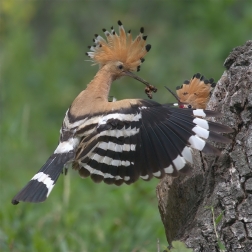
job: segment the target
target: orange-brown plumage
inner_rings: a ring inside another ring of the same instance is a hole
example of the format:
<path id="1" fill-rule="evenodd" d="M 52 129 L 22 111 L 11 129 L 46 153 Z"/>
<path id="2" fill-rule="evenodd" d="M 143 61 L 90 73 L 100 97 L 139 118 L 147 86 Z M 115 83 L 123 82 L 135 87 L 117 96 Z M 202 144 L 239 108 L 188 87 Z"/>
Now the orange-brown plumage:
<path id="1" fill-rule="evenodd" d="M 138 71 L 140 66 L 143 61 L 143 56 L 150 50 L 151 46 L 149 45 L 145 45 L 146 36 L 143 36 L 144 29 L 140 28 L 140 34 L 132 41 L 131 33 L 126 34 L 121 22 L 122 21 L 118 21 L 119 27 L 119 35 L 114 31 L 113 26 L 111 33 L 104 29 L 103 30 L 107 39 L 107 41 L 100 36 L 96 34 L 95 45 L 89 48 L 93 51 L 86 54 L 96 63 L 100 65 L 100 68 L 91 82 L 87 86 L 87 88 L 80 93 L 73 102 L 69 111 L 74 117 L 79 117 L 85 115 L 92 114 L 98 111 L 113 110 L 121 107 L 128 107 L 131 105 L 126 101 L 117 101 L 113 103 L 108 102 L 109 93 L 112 82 L 120 77 L 127 76 L 134 78 L 144 83 L 148 87 L 152 88 L 148 83 L 139 77 L 132 73 L 132 71 Z M 156 90 L 151 89 L 152 92 Z"/>
<path id="2" fill-rule="evenodd" d="M 177 87 L 177 88 L 176 92 L 180 102 L 182 103 L 191 105 L 192 108 L 203 109 L 205 109 L 208 102 L 211 94 L 211 90 L 212 90 L 215 84 L 212 79 L 208 80 L 204 80 L 206 79 L 198 73 L 193 76 L 193 78 L 189 81 L 185 81 L 183 85 L 181 87 Z"/>
<path id="3" fill-rule="evenodd" d="M 89 47 L 92 52 L 88 52 L 87 55 L 95 62 L 93 63 L 98 63 L 101 67 L 107 64 L 108 62 L 119 61 L 123 63 L 125 68 L 131 71 L 137 71 L 143 61 L 143 58 L 150 49 L 150 45 L 145 45 L 147 36 L 143 36 L 144 29 L 142 28 L 140 29 L 140 33 L 133 41 L 130 31 L 126 34 L 126 33 L 122 24 L 119 20 L 118 22 L 119 28 L 119 34 L 116 33 L 112 26 L 111 32 L 104 29 L 103 30 L 106 36 L 106 40 L 100 36 L 96 34 L 94 41 L 95 45 Z"/>

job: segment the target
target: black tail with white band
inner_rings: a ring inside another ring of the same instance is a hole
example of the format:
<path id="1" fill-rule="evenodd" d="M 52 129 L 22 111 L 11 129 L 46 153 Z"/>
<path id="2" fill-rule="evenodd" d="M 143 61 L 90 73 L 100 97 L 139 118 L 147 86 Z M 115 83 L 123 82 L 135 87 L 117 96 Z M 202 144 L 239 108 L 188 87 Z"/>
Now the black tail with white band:
<path id="1" fill-rule="evenodd" d="M 149 180 L 153 177 L 161 178 L 166 174 L 176 176 L 180 173 L 186 173 L 191 170 L 192 157 L 191 148 L 207 153 L 212 153 L 218 155 L 220 151 L 205 141 L 210 140 L 229 144 L 231 140 L 217 133 L 233 131 L 228 127 L 202 118 L 220 116 L 218 112 L 199 109 L 180 109 L 168 104 L 164 105 L 151 101 L 139 100 L 137 104 L 132 104 L 119 110 L 112 110 L 105 113 L 87 114 L 80 118 L 74 117 L 69 110 L 66 114 L 61 131 L 61 141 L 54 153 L 45 164 L 24 188 L 13 198 L 12 203 L 17 205 L 20 201 L 29 202 L 42 202 L 48 197 L 64 167 L 71 165 L 84 177 L 90 176 L 95 182 L 102 182 L 119 185 L 123 183 L 131 184 L 138 179 Z"/>
<path id="2" fill-rule="evenodd" d="M 26 202 L 42 202 L 46 200 L 54 186 L 56 182 L 66 163 L 74 157 L 73 152 L 67 152 L 69 153 L 57 154 L 53 154 L 41 168 L 38 172 L 22 190 L 13 198 L 12 202 L 14 205 L 19 203 L 20 200 Z"/>

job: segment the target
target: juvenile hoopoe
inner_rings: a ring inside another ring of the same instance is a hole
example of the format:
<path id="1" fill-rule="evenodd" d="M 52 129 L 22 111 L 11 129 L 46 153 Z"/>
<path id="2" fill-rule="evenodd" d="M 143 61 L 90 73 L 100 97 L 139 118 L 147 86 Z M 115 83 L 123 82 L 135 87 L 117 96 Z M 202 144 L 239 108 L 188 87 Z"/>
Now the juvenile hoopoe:
<path id="1" fill-rule="evenodd" d="M 167 87 L 166 88 L 177 100 L 179 102 L 173 105 L 178 106 L 181 108 L 201 109 L 205 109 L 210 98 L 212 89 L 215 87 L 216 83 L 214 83 L 214 79 L 212 77 L 208 80 L 203 77 L 200 73 L 196 73 L 198 74 L 194 74 L 190 81 L 189 80 L 185 80 L 183 84 L 181 86 L 177 86 L 176 90 L 176 94 L 171 90 Z"/>
<path id="2" fill-rule="evenodd" d="M 180 102 L 185 105 L 184 107 L 194 108 L 201 109 L 205 109 L 210 97 L 211 90 L 215 87 L 214 79 L 212 77 L 208 80 L 203 77 L 205 76 L 201 76 L 200 73 L 198 73 L 194 75 L 190 81 L 188 80 L 184 81 L 183 85 L 177 87 L 176 90 L 177 96 Z"/>
<path id="3" fill-rule="evenodd" d="M 104 29 L 106 40 L 95 34 L 94 45 L 87 54 L 95 63 L 99 64 L 100 68 L 92 81 L 88 84 L 87 88 L 78 95 L 67 111 L 60 132 L 60 140 L 56 149 L 39 171 L 21 191 L 13 198 L 12 203 L 17 205 L 19 201 L 30 202 L 42 202 L 48 197 L 63 169 L 70 166 L 79 171 L 80 176 L 84 178 L 90 176 L 93 181 L 119 185 L 123 183 L 130 184 L 136 181 L 139 177 L 145 180 L 149 180 L 153 177 L 162 178 L 166 173 L 175 177 L 179 173 L 188 173 L 191 169 L 189 163 L 193 162 L 192 158 L 191 147 L 207 153 L 219 154 L 219 150 L 205 141 L 209 139 L 220 142 L 229 143 L 229 139 L 214 132 L 232 132 L 229 127 L 202 119 L 208 116 L 212 117 L 221 115 L 217 112 L 200 109 L 182 109 L 169 104 L 160 104 L 151 100 L 137 99 L 128 99 L 112 102 L 108 101 L 109 90 L 113 81 L 123 76 L 131 77 L 146 84 L 146 82 L 131 72 L 139 70 L 146 54 L 150 49 L 151 45 L 145 45 L 147 36 L 143 35 L 145 29 L 140 28 L 140 34 L 133 40 L 130 31 L 126 33 L 121 22 L 119 20 L 119 34 L 112 28 L 111 32 Z"/>

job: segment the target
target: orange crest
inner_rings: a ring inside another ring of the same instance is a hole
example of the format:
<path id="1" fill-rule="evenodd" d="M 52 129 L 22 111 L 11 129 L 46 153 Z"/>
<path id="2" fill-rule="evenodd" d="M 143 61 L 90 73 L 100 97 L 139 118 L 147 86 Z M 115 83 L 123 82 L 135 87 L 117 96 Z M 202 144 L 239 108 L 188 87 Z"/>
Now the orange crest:
<path id="1" fill-rule="evenodd" d="M 201 109 L 205 109 L 208 102 L 211 94 L 211 90 L 215 87 L 214 79 L 210 78 L 212 79 L 207 80 L 199 73 L 198 73 L 193 76 L 191 80 L 189 82 L 188 80 L 184 81 L 183 85 L 176 88 L 177 95 L 181 103 L 185 103 L 185 106 L 193 108 Z"/>
<path id="2" fill-rule="evenodd" d="M 113 27 L 111 27 L 111 33 L 105 29 L 102 29 L 106 37 L 106 40 L 102 37 L 96 34 L 95 33 L 94 45 L 88 48 L 92 51 L 86 53 L 94 62 L 99 64 L 102 66 L 111 61 L 119 61 L 123 63 L 125 67 L 131 71 L 139 71 L 141 63 L 144 62 L 144 57 L 151 47 L 149 44 L 145 45 L 147 37 L 143 35 L 144 31 L 143 26 L 140 30 L 140 34 L 133 40 L 130 30 L 126 33 L 122 24 L 121 21 L 118 21 L 119 29 L 119 34 L 116 33 Z"/>

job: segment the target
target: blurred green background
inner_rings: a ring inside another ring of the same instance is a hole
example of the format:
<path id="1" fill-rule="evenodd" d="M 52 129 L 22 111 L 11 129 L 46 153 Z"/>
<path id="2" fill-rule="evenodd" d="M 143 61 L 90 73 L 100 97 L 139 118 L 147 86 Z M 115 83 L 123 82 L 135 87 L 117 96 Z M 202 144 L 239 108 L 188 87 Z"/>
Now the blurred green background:
<path id="1" fill-rule="evenodd" d="M 144 26 L 148 37 L 147 41 L 152 47 L 138 75 L 158 87 L 159 91 L 154 96 L 154 100 L 161 102 L 173 101 L 173 97 L 162 87 L 166 85 L 173 89 L 195 73 L 200 72 L 208 78 L 213 77 L 218 81 L 223 71 L 223 62 L 233 48 L 243 44 L 252 37 L 252 1 L 221 0 L 203 1 L 80 1 L 40 1 L 2 0 L 0 4 L 0 114 L 1 118 L 0 153 L 1 168 L 0 173 L 0 251 L 110 251 L 157 251 L 157 239 L 160 240 L 161 252 L 167 244 L 163 227 L 159 214 L 155 190 L 158 180 L 154 179 L 149 182 L 139 181 L 133 185 L 119 187 L 93 183 L 90 179 L 82 180 L 75 171 L 70 170 L 67 176 L 60 176 L 57 185 L 47 201 L 41 204 L 21 204 L 14 206 L 10 203 L 13 196 L 24 186 L 43 164 L 56 146 L 58 139 L 60 126 L 66 110 L 76 96 L 93 77 L 97 70 L 97 66 L 92 66 L 85 54 L 88 45 L 92 45 L 92 40 L 95 33 L 102 34 L 102 28 L 117 27 L 117 20 L 121 20 L 127 30 L 131 29 L 134 36 L 138 35 L 140 26 Z M 132 79 L 125 78 L 115 82 L 110 93 L 118 99 L 135 97 L 147 99 L 142 84 Z"/>

